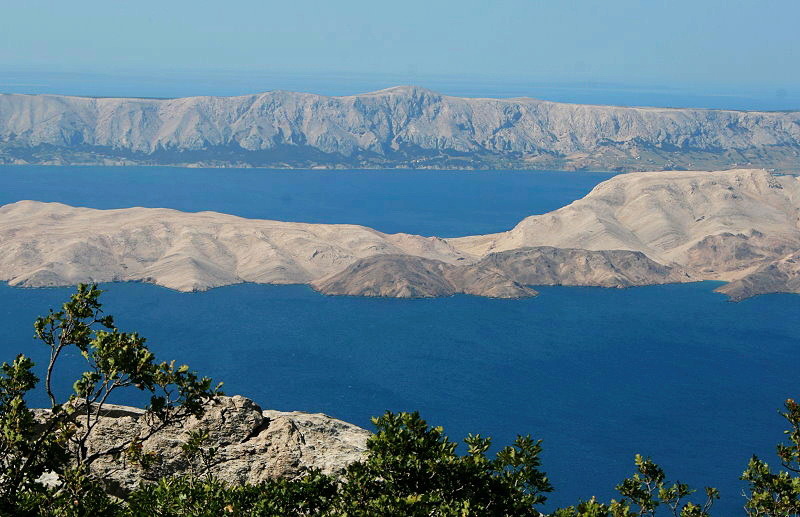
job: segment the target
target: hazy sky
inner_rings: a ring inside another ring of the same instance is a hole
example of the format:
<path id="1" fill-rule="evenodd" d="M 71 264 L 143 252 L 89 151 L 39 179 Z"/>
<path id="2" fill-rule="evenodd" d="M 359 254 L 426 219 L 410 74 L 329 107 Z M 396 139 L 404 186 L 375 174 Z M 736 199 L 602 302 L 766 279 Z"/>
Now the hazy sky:
<path id="1" fill-rule="evenodd" d="M 23 67 L 68 70 L 233 70 L 269 72 L 397 74 L 401 75 L 496 76 L 547 81 L 612 81 L 617 83 L 730 84 L 790 87 L 800 81 L 800 4 L 797 0 L 755 1 L 719 0 L 616 0 L 594 1 L 544 0 L 408 0 L 387 2 L 380 0 L 287 0 L 279 2 L 263 0 L 139 0 L 1 1 L 0 67 Z"/>

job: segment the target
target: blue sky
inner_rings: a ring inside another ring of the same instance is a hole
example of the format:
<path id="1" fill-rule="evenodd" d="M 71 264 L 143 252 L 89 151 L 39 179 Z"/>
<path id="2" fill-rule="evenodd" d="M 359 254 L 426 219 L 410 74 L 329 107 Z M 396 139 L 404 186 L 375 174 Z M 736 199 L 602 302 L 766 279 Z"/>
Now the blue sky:
<path id="1" fill-rule="evenodd" d="M 800 3 L 795 0 L 758 1 L 716 0 L 617 0 L 595 1 L 543 0 L 405 0 L 401 2 L 349 0 L 327 1 L 174 0 L 102 1 L 89 0 L 12 2 L 4 0 L 0 20 L 0 69 L 103 72 L 138 71 L 157 73 L 224 71 L 257 74 L 385 74 L 405 83 L 432 76 L 463 79 L 474 77 L 559 83 L 590 82 L 648 85 L 705 85 L 762 87 L 777 92 L 800 83 Z"/>

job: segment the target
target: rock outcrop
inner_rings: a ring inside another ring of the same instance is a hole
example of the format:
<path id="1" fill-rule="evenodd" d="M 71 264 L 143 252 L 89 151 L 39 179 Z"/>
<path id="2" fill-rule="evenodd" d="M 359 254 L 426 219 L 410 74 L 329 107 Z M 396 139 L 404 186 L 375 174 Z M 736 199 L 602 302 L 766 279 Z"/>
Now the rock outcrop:
<path id="1" fill-rule="evenodd" d="M 0 94 L 0 161 L 7 163 L 165 164 L 227 166 L 328 167 L 415 167 L 637 170 L 720 168 L 747 166 L 793 169 L 800 159 L 800 112 L 753 112 L 694 109 L 642 108 L 566 104 L 530 99 L 484 99 L 451 97 L 417 87 L 403 86 L 360 95 L 334 97 L 279 91 L 235 97 L 197 97 L 174 99 L 95 98 L 48 95 Z"/>
<path id="2" fill-rule="evenodd" d="M 23 201 L 0 207 L 0 279 L 19 286 L 71 285 L 78 282 L 147 281 L 186 292 L 241 282 L 311 284 L 323 293 L 405 297 L 443 296 L 458 293 L 507 298 L 536 295 L 531 285 L 578 285 L 616 287 L 704 280 L 740 281 L 733 299 L 765 292 L 794 291 L 794 256 L 800 249 L 800 177 L 750 170 L 653 172 L 619 175 L 596 186 L 587 196 L 555 211 L 526 218 L 508 232 L 446 239 L 405 234 L 385 234 L 363 226 L 310 224 L 245 219 L 213 212 L 185 213 L 167 209 L 135 208 L 102 211 L 59 204 Z"/>
<path id="3" fill-rule="evenodd" d="M 251 400 L 241 396 L 219 397 L 207 405 L 203 418 L 190 417 L 182 426 L 171 426 L 158 431 L 142 443 L 142 450 L 157 452 L 159 460 L 146 469 L 129 462 L 122 465 L 119 460 L 105 455 L 91 465 L 92 471 L 114 491 L 127 492 L 137 487 L 139 483 L 188 472 L 190 466 L 180 447 L 187 441 L 189 431 L 204 430 L 208 432 L 207 446 L 217 448 L 209 473 L 231 484 L 257 483 L 272 478 L 294 478 L 301 475 L 303 468 L 317 468 L 328 474 L 335 473 L 355 461 L 363 459 L 369 432 L 354 425 L 320 414 L 263 410 Z M 89 453 L 109 450 L 134 438 L 147 435 L 149 428 L 142 409 L 123 406 L 108 406 L 88 442 Z"/>

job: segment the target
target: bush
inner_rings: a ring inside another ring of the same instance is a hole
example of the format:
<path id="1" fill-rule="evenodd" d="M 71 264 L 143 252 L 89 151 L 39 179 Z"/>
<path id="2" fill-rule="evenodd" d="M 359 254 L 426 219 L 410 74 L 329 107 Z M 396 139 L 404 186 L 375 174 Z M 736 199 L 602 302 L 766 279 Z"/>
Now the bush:
<path id="1" fill-rule="evenodd" d="M 219 386 L 212 389 L 210 379 L 199 376 L 184 365 L 176 367 L 175 362 L 157 362 L 146 345 L 146 340 L 135 333 L 120 332 L 111 316 L 103 315 L 99 298 L 101 291 L 94 285 L 81 285 L 59 311 L 52 311 L 34 322 L 35 336 L 50 349 L 44 387 L 51 406 L 37 417 L 26 405 L 25 396 L 40 382 L 32 372 L 33 362 L 22 354 L 10 364 L 4 362 L 0 370 L 0 512 L 18 514 L 31 512 L 35 502 L 43 514 L 79 515 L 83 504 L 97 501 L 92 513 L 101 514 L 117 506 L 107 501 L 90 471 L 90 465 L 100 457 L 128 455 L 135 458 L 139 443 L 163 427 L 203 413 L 203 402 L 219 393 Z M 135 389 L 151 394 L 145 417 L 151 426 L 145 436 L 132 437 L 120 445 L 106 450 L 88 451 L 87 442 L 112 395 L 126 389 Z M 60 358 L 69 349 L 76 349 L 85 360 L 86 369 L 73 384 L 73 393 L 65 400 L 59 400 L 51 385 Z M 47 487 L 40 478 L 46 472 L 55 476 Z"/>

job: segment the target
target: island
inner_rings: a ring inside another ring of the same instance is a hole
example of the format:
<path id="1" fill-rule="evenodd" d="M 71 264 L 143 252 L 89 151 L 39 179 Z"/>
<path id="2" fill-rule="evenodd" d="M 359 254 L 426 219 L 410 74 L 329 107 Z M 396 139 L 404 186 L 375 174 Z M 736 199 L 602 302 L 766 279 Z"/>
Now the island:
<path id="1" fill-rule="evenodd" d="M 501 298 L 535 297 L 534 285 L 623 287 L 708 280 L 726 281 L 718 290 L 735 300 L 772 292 L 800 293 L 800 178 L 757 169 L 721 171 L 660 171 L 618 175 L 596 186 L 588 195 L 556 211 L 527 217 L 507 232 L 447 239 L 407 234 L 386 234 L 361 225 L 315 224 L 248 219 L 214 212 L 191 213 L 161 208 L 132 208 L 101 210 L 33 201 L 21 201 L 0 207 L 0 279 L 14 286 L 32 287 L 73 285 L 80 282 L 145 281 L 180 291 L 195 291 L 244 282 L 268 284 L 309 284 L 323 294 L 396 297 L 436 297 L 460 293 Z"/>

